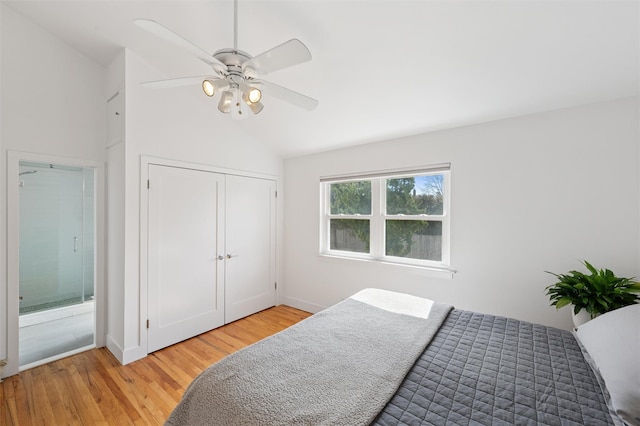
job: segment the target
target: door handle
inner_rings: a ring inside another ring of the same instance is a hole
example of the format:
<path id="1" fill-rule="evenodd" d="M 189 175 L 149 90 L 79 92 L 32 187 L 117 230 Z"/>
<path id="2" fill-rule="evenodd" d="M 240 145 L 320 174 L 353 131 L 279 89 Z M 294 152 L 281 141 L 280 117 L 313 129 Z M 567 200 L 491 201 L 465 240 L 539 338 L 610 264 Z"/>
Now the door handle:
<path id="1" fill-rule="evenodd" d="M 216 259 L 219 260 L 224 260 L 224 256 L 220 255 L 218 255 Z"/>
<path id="2" fill-rule="evenodd" d="M 227 254 L 226 257 L 227 259 L 231 259 L 233 257 L 239 257 L 239 255 L 235 254 Z"/>
<path id="3" fill-rule="evenodd" d="M 77 252 L 78 246 L 78 237 L 74 237 L 73 250 L 75 252 Z"/>

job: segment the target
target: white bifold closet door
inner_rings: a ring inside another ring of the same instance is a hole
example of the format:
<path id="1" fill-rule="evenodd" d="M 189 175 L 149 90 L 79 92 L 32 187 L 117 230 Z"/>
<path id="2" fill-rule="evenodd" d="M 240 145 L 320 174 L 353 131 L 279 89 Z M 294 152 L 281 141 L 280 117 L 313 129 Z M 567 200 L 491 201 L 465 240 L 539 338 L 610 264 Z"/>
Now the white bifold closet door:
<path id="1" fill-rule="evenodd" d="M 148 280 L 147 291 L 148 321 L 147 349 L 149 353 L 275 305 L 276 299 L 276 184 L 274 180 L 232 175 L 163 165 L 149 164 L 148 213 Z"/>
<path id="2" fill-rule="evenodd" d="M 226 216 L 225 230 L 226 234 L 225 289 L 225 323 L 231 322 L 264 309 L 274 306 L 276 301 L 275 255 L 276 251 L 276 181 L 240 176 L 226 175 Z"/>
<path id="3" fill-rule="evenodd" d="M 217 259 L 224 254 L 224 191 L 225 175 L 204 171 L 149 164 L 148 231 L 148 353 L 207 331 L 224 324 L 224 262 Z"/>

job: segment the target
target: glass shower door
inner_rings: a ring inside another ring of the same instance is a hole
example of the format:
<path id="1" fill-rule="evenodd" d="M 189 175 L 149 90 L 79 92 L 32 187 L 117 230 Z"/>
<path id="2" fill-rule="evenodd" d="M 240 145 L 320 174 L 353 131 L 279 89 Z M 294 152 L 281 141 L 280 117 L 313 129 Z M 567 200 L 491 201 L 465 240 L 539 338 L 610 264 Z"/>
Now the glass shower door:
<path id="1" fill-rule="evenodd" d="M 20 162 L 19 216 L 20 228 L 19 274 L 20 302 L 20 366 L 30 365 L 94 343 L 94 309 L 92 303 L 84 303 L 93 295 L 93 199 L 92 195 L 93 187 L 92 171 L 80 168 L 47 164 Z"/>

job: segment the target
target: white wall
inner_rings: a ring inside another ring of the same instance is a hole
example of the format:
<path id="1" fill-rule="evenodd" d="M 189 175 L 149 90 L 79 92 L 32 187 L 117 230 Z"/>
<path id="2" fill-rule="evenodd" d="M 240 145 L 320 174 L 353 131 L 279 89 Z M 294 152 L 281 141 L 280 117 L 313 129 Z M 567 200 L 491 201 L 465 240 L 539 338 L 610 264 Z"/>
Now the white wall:
<path id="1" fill-rule="evenodd" d="M 200 93 L 201 89 L 191 92 L 185 88 L 157 90 L 141 87 L 141 82 L 167 78 L 134 52 L 126 49 L 124 53 L 124 77 L 123 81 L 126 116 L 123 147 L 115 147 L 108 150 L 123 150 L 124 157 L 114 154 L 109 160 L 110 169 L 119 169 L 125 179 L 118 184 L 124 188 L 121 194 L 110 193 L 110 202 L 122 208 L 122 212 L 110 213 L 109 219 L 123 228 L 119 235 L 112 235 L 111 241 L 117 241 L 115 247 L 110 244 L 110 253 L 119 253 L 120 258 L 109 257 L 109 270 L 117 279 L 109 278 L 110 305 L 109 318 L 108 347 L 124 364 L 146 355 L 146 283 L 140 281 L 140 233 L 146 219 L 140 217 L 141 181 L 141 155 L 272 176 L 278 178 L 282 173 L 282 159 L 264 144 L 245 133 L 241 122 L 237 122 L 217 111 L 217 104 Z M 117 90 L 117 70 L 109 76 L 109 90 Z M 113 68 L 121 67 L 120 57 Z"/>
<path id="2" fill-rule="evenodd" d="M 2 20 L 2 128 L 4 149 L 25 151 L 95 160 L 104 160 L 104 143 L 106 131 L 105 108 L 103 94 L 106 75 L 106 70 L 22 17 L 11 9 L 3 5 Z"/>
<path id="3" fill-rule="evenodd" d="M 581 267 L 579 260 L 586 259 L 599 267 L 607 267 L 622 276 L 640 276 L 639 189 L 639 102 L 637 97 L 617 101 L 555 111 L 388 141 L 285 160 L 284 303 L 314 311 L 330 305 L 362 288 L 375 287 L 405 292 L 453 304 L 458 308 L 508 316 L 563 328 L 571 328 L 569 308 L 558 311 L 551 307 L 543 289 L 554 282 L 553 277 L 543 271 L 564 272 Z M 327 259 L 318 255 L 319 177 L 356 172 L 412 167 L 451 162 L 451 263 L 458 273 L 453 277 L 413 268 L 358 261 Z"/>
<path id="4" fill-rule="evenodd" d="M 6 212 L 7 188 L 4 184 L 8 150 L 101 162 L 104 158 L 104 143 L 106 131 L 105 108 L 103 89 L 106 77 L 104 68 L 93 62 L 50 35 L 3 4 L 1 8 L 0 50 L 1 58 L 1 115 L 0 132 L 2 143 L 0 155 L 0 169 L 2 178 L 0 188 L 0 211 Z M 0 322 L 0 359 L 5 358 L 7 351 L 7 303 L 18 303 L 4 298 L 7 292 L 6 272 L 6 241 L 7 235 L 3 219 L 0 246 L 1 259 L 0 292 L 0 311 L 2 315 Z M 13 365 L 18 360 L 9 360 Z"/>
<path id="5" fill-rule="evenodd" d="M 126 190 L 125 179 L 125 159 L 124 122 L 126 118 L 126 112 L 124 104 L 125 53 L 123 49 L 107 70 L 107 82 L 105 96 L 107 100 L 107 141 L 106 145 L 107 161 L 107 274 L 107 327 L 106 344 L 110 351 L 122 357 L 125 325 L 124 302 L 124 229 L 124 195 Z"/>
<path id="6" fill-rule="evenodd" d="M 0 360 L 7 359 L 7 322 L 6 275 L 5 273 L 7 264 L 6 255 L 6 234 L 4 224 L 6 219 L 5 215 L 6 207 L 6 193 L 3 192 L 5 187 L 5 181 L 3 163 L 0 163 L 0 193 L 3 195 L 0 198 L 0 271 L 4 271 L 0 275 L 0 307 L 3 313 L 0 316 Z M 0 3 L 0 158 L 4 152 L 2 133 L 1 129 L 2 127 L 3 103 L 1 94 L 2 90 L 3 59 L 1 54 L 3 35 L 2 30 L 4 22 L 4 7 Z M 3 376 L 0 371 L 0 378 Z"/>

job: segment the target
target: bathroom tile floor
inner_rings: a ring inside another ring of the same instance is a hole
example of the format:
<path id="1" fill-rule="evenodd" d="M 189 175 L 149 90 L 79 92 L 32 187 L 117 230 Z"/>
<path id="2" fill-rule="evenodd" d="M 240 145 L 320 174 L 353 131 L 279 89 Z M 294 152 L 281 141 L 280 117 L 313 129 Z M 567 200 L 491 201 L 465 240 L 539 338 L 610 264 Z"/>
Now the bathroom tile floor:
<path id="1" fill-rule="evenodd" d="M 36 314 L 38 317 L 34 318 L 35 314 L 20 316 L 19 345 L 19 363 L 21 367 L 90 345 L 94 344 L 94 312 L 93 303 L 85 303 L 75 307 L 63 308 Z"/>

